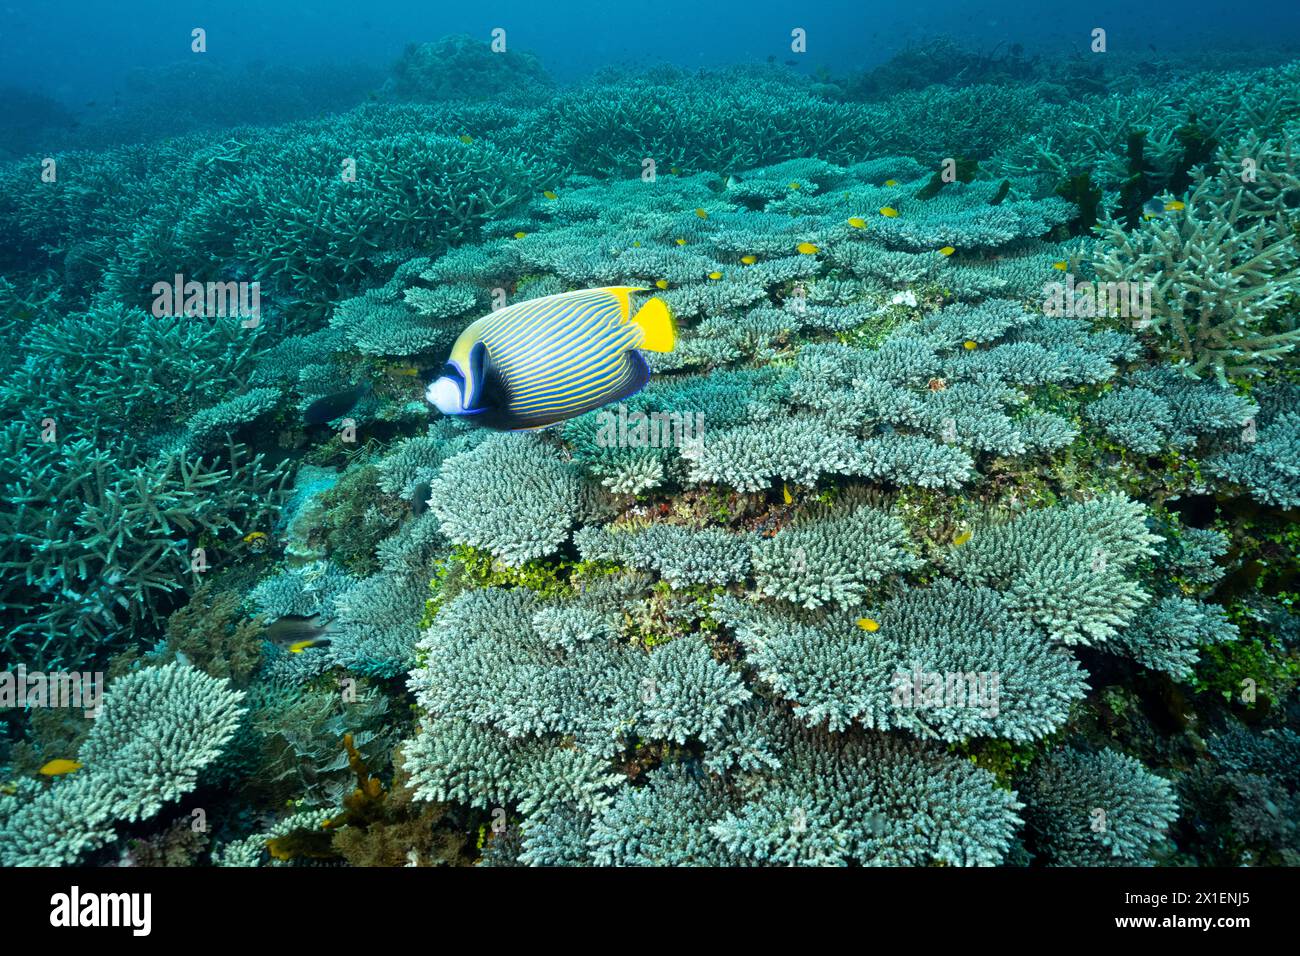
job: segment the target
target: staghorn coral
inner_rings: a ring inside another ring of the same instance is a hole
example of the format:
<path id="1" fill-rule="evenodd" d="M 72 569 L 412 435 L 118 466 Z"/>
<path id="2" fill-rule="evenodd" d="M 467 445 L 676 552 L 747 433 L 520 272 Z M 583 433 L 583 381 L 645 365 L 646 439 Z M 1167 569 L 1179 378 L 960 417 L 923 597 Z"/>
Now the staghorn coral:
<path id="1" fill-rule="evenodd" d="M 1300 255 L 1295 246 L 1295 196 L 1300 194 L 1300 183 L 1291 141 L 1268 140 L 1252 135 L 1220 151 L 1211 170 L 1195 170 L 1185 208 L 1172 216 L 1149 219 L 1130 232 L 1113 222 L 1106 224 L 1106 243 L 1093 263 L 1101 282 L 1154 282 L 1155 309 L 1148 328 L 1161 347 L 1189 375 L 1213 374 L 1222 383 L 1229 377 L 1261 375 L 1270 364 L 1281 360 L 1300 342 L 1300 330 L 1295 329 L 1291 306 L 1300 288 Z"/>
<path id="2" fill-rule="evenodd" d="M 123 442 L 122 457 L 127 457 L 150 431 L 180 425 L 203 413 L 212 396 L 219 397 L 240 389 L 267 346 L 264 328 L 245 329 L 233 317 L 199 320 L 186 316 L 154 316 L 118 303 L 104 303 L 33 326 L 18 343 L 19 362 L 0 386 L 0 405 L 8 417 L 32 420 L 54 419 L 63 438 Z M 226 413 L 210 413 L 198 426 L 233 415 L 238 421 L 249 409 L 229 408 Z M 270 407 L 267 393 L 255 389 L 250 403 L 259 413 Z M 95 396 L 92 402 L 83 401 L 86 394 Z"/>
<path id="3" fill-rule="evenodd" d="M 268 524 L 276 509 L 284 474 L 264 467 L 261 454 L 249 457 L 245 446 L 228 442 L 224 455 L 208 459 L 173 450 L 136 465 L 85 439 L 47 442 L 24 422 L 15 421 L 0 431 L 0 485 L 7 507 L 0 510 L 0 567 L 7 572 L 0 592 L 16 621 L 1 645 L 4 658 L 76 666 L 89 660 L 100 650 L 121 643 L 139 627 L 158 625 L 169 594 L 195 590 L 201 576 L 190 570 L 192 560 L 209 567 L 242 536 Z"/>

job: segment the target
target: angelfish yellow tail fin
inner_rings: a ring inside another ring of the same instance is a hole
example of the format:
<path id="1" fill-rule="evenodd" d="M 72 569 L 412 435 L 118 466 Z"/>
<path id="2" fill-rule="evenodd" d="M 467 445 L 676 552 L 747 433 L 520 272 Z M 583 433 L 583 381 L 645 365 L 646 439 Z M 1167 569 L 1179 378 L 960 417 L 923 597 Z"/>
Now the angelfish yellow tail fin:
<path id="1" fill-rule="evenodd" d="M 657 296 L 647 301 L 632 319 L 632 323 L 640 328 L 642 335 L 642 340 L 638 347 L 645 350 L 659 352 L 671 352 L 675 345 L 676 334 L 672 314 L 666 303 Z"/>

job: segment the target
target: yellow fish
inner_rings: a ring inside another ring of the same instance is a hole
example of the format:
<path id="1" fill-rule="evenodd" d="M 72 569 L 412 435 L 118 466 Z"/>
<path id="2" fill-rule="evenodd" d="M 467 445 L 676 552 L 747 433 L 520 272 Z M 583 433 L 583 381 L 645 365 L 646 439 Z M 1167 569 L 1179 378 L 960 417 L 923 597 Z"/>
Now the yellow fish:
<path id="1" fill-rule="evenodd" d="M 517 231 L 519 232 L 514 233 L 514 238 L 518 239 L 522 239 L 526 237 L 527 233 L 522 231 Z"/>
<path id="2" fill-rule="evenodd" d="M 943 255 L 947 257 L 953 255 L 956 251 L 954 247 L 950 246 L 945 246 L 938 251 Z"/>
<path id="3" fill-rule="evenodd" d="M 887 187 L 892 187 L 897 185 L 897 181 L 893 179 L 887 179 L 883 185 Z"/>
<path id="4" fill-rule="evenodd" d="M 793 502 L 793 497 L 788 488 L 789 485 L 783 484 L 783 495 L 784 503 L 788 505 Z"/>
<path id="5" fill-rule="evenodd" d="M 687 240 L 683 238 L 676 238 L 675 243 L 679 246 L 683 246 L 687 244 Z"/>
<path id="6" fill-rule="evenodd" d="M 1060 271 L 1066 271 L 1068 268 L 1068 261 L 1059 261 L 1054 263 L 1053 264 L 1053 268 Z"/>
<path id="7" fill-rule="evenodd" d="M 887 218 L 894 218 L 898 216 L 898 211 L 892 207 L 883 207 L 879 210 L 881 215 Z"/>
<path id="8" fill-rule="evenodd" d="M 660 289 L 664 290 L 668 289 L 669 285 L 668 280 L 660 279 L 655 282 L 655 286 Z"/>
<path id="9" fill-rule="evenodd" d="M 752 265 L 757 261 L 755 255 L 747 255 L 741 257 L 740 261 L 746 265 Z"/>
<path id="10" fill-rule="evenodd" d="M 708 220 L 708 215 L 707 211 L 702 208 L 696 208 L 694 211 L 696 216 L 701 219 Z"/>
<path id="11" fill-rule="evenodd" d="M 970 541 L 973 536 L 973 531 L 967 530 L 957 534 L 953 540 L 953 545 L 959 547 Z"/>
<path id="12" fill-rule="evenodd" d="M 314 645 L 318 642 L 316 639 L 309 639 L 307 640 L 301 640 L 293 643 L 288 646 L 289 653 L 297 654 L 301 653 L 306 649 Z"/>
<path id="13" fill-rule="evenodd" d="M 1180 211 L 1185 209 L 1185 204 L 1181 201 L 1176 200 L 1164 204 L 1164 209 L 1167 211 Z"/>
<path id="14" fill-rule="evenodd" d="M 866 220 L 860 217 L 850 217 L 847 221 L 850 226 L 856 229 L 862 229 L 867 227 L 867 223 Z"/>
<path id="15" fill-rule="evenodd" d="M 857 626 L 868 632 L 874 632 L 878 630 L 880 626 L 879 622 L 870 618 L 863 617 L 857 620 Z"/>
<path id="16" fill-rule="evenodd" d="M 634 241 L 633 245 L 635 246 L 633 247 L 639 248 L 641 245 L 640 241 Z"/>
<path id="17" fill-rule="evenodd" d="M 802 254 L 809 255 L 819 252 L 819 247 L 810 242 L 803 242 L 796 247 L 798 252 Z"/>
<path id="18" fill-rule="evenodd" d="M 550 190 L 543 191 L 543 196 L 549 200 L 556 200 L 558 197 L 554 191 Z"/>
<path id="19" fill-rule="evenodd" d="M 258 531 L 254 531 L 243 537 L 243 541 L 246 543 L 252 543 L 253 541 L 266 538 L 265 533 Z"/>
<path id="20" fill-rule="evenodd" d="M 675 166 L 671 166 L 670 171 L 673 175 L 677 175 L 680 173 L 680 169 Z"/>
<path id="21" fill-rule="evenodd" d="M 462 134 L 459 138 L 460 141 L 465 144 L 471 144 L 473 141 L 472 137 Z"/>
<path id="22" fill-rule="evenodd" d="M 789 188 L 793 190 L 797 190 L 801 188 L 800 183 L 796 182 L 789 183 Z"/>
<path id="23" fill-rule="evenodd" d="M 723 276 L 721 272 L 716 271 L 709 273 L 708 278 L 712 280 L 720 280 Z"/>
<path id="24" fill-rule="evenodd" d="M 82 764 L 74 760 L 66 759 L 55 759 L 48 762 L 40 768 L 39 773 L 46 776 L 56 776 L 77 771 L 82 768 Z"/>
<path id="25" fill-rule="evenodd" d="M 963 347 L 967 350 L 974 350 L 978 348 L 978 343 L 973 340 L 967 340 L 963 343 Z"/>

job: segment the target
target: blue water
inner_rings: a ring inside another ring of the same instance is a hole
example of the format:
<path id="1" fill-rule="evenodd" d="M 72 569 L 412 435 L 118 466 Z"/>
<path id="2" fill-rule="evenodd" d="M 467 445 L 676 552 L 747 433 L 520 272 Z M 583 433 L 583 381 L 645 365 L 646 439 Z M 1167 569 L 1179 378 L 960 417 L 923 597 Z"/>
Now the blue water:
<path id="1" fill-rule="evenodd" d="M 639 69 L 662 61 L 690 68 L 790 59 L 800 70 L 845 73 L 876 67 L 904 47 L 938 36 L 953 36 L 974 49 L 994 51 L 1019 44 L 1030 54 L 1064 58 L 1087 51 L 1093 28 L 1104 27 L 1112 54 L 1176 58 L 1215 50 L 1251 56 L 1300 47 L 1300 5 L 1291 0 L 1259 0 L 1248 7 L 1214 0 L 1080 3 L 944 0 L 923 3 L 831 0 L 810 4 L 757 0 L 739 5 L 670 0 L 649 5 L 575 0 L 552 4 L 526 2 L 461 4 L 415 0 L 374 4 L 340 0 L 293 4 L 235 0 L 218 5 L 190 0 L 133 0 L 123 4 L 79 0 L 55 5 L 16 4 L 5 7 L 0 25 L 0 87 L 13 86 L 50 96 L 80 115 L 131 105 L 129 78 L 174 65 L 196 65 L 189 32 L 199 26 L 209 34 L 203 65 L 271 73 L 288 68 L 382 73 L 407 44 L 459 33 L 486 39 L 494 28 L 506 29 L 509 49 L 535 53 L 554 77 L 570 83 L 603 66 Z M 807 54 L 790 53 L 790 31 L 797 27 L 807 31 Z M 257 122 L 257 104 L 248 104 L 248 122 Z"/>

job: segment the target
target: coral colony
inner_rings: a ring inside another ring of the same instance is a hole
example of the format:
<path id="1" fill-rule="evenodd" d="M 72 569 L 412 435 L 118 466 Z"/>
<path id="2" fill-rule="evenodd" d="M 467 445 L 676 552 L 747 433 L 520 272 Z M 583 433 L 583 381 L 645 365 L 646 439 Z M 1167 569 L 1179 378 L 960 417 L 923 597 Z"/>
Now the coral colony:
<path id="1" fill-rule="evenodd" d="M 379 93 L 355 109 L 136 143 L 12 157 L 0 165 L 1 402 L 0 455 L 0 864 L 179 865 L 1300 865 L 1297 554 L 1300 495 L 1300 65 L 1151 74 L 1126 61 L 1086 75 L 932 43 L 858 76 L 813 78 L 778 64 L 694 72 L 663 67 L 561 87 L 532 56 L 459 36 L 409 48 Z M 471 321 L 548 295 L 631 286 L 633 311 L 654 295 L 673 316 L 672 348 L 637 352 L 649 384 L 539 430 L 503 430 L 435 410 L 424 395 L 444 364 Z"/>

